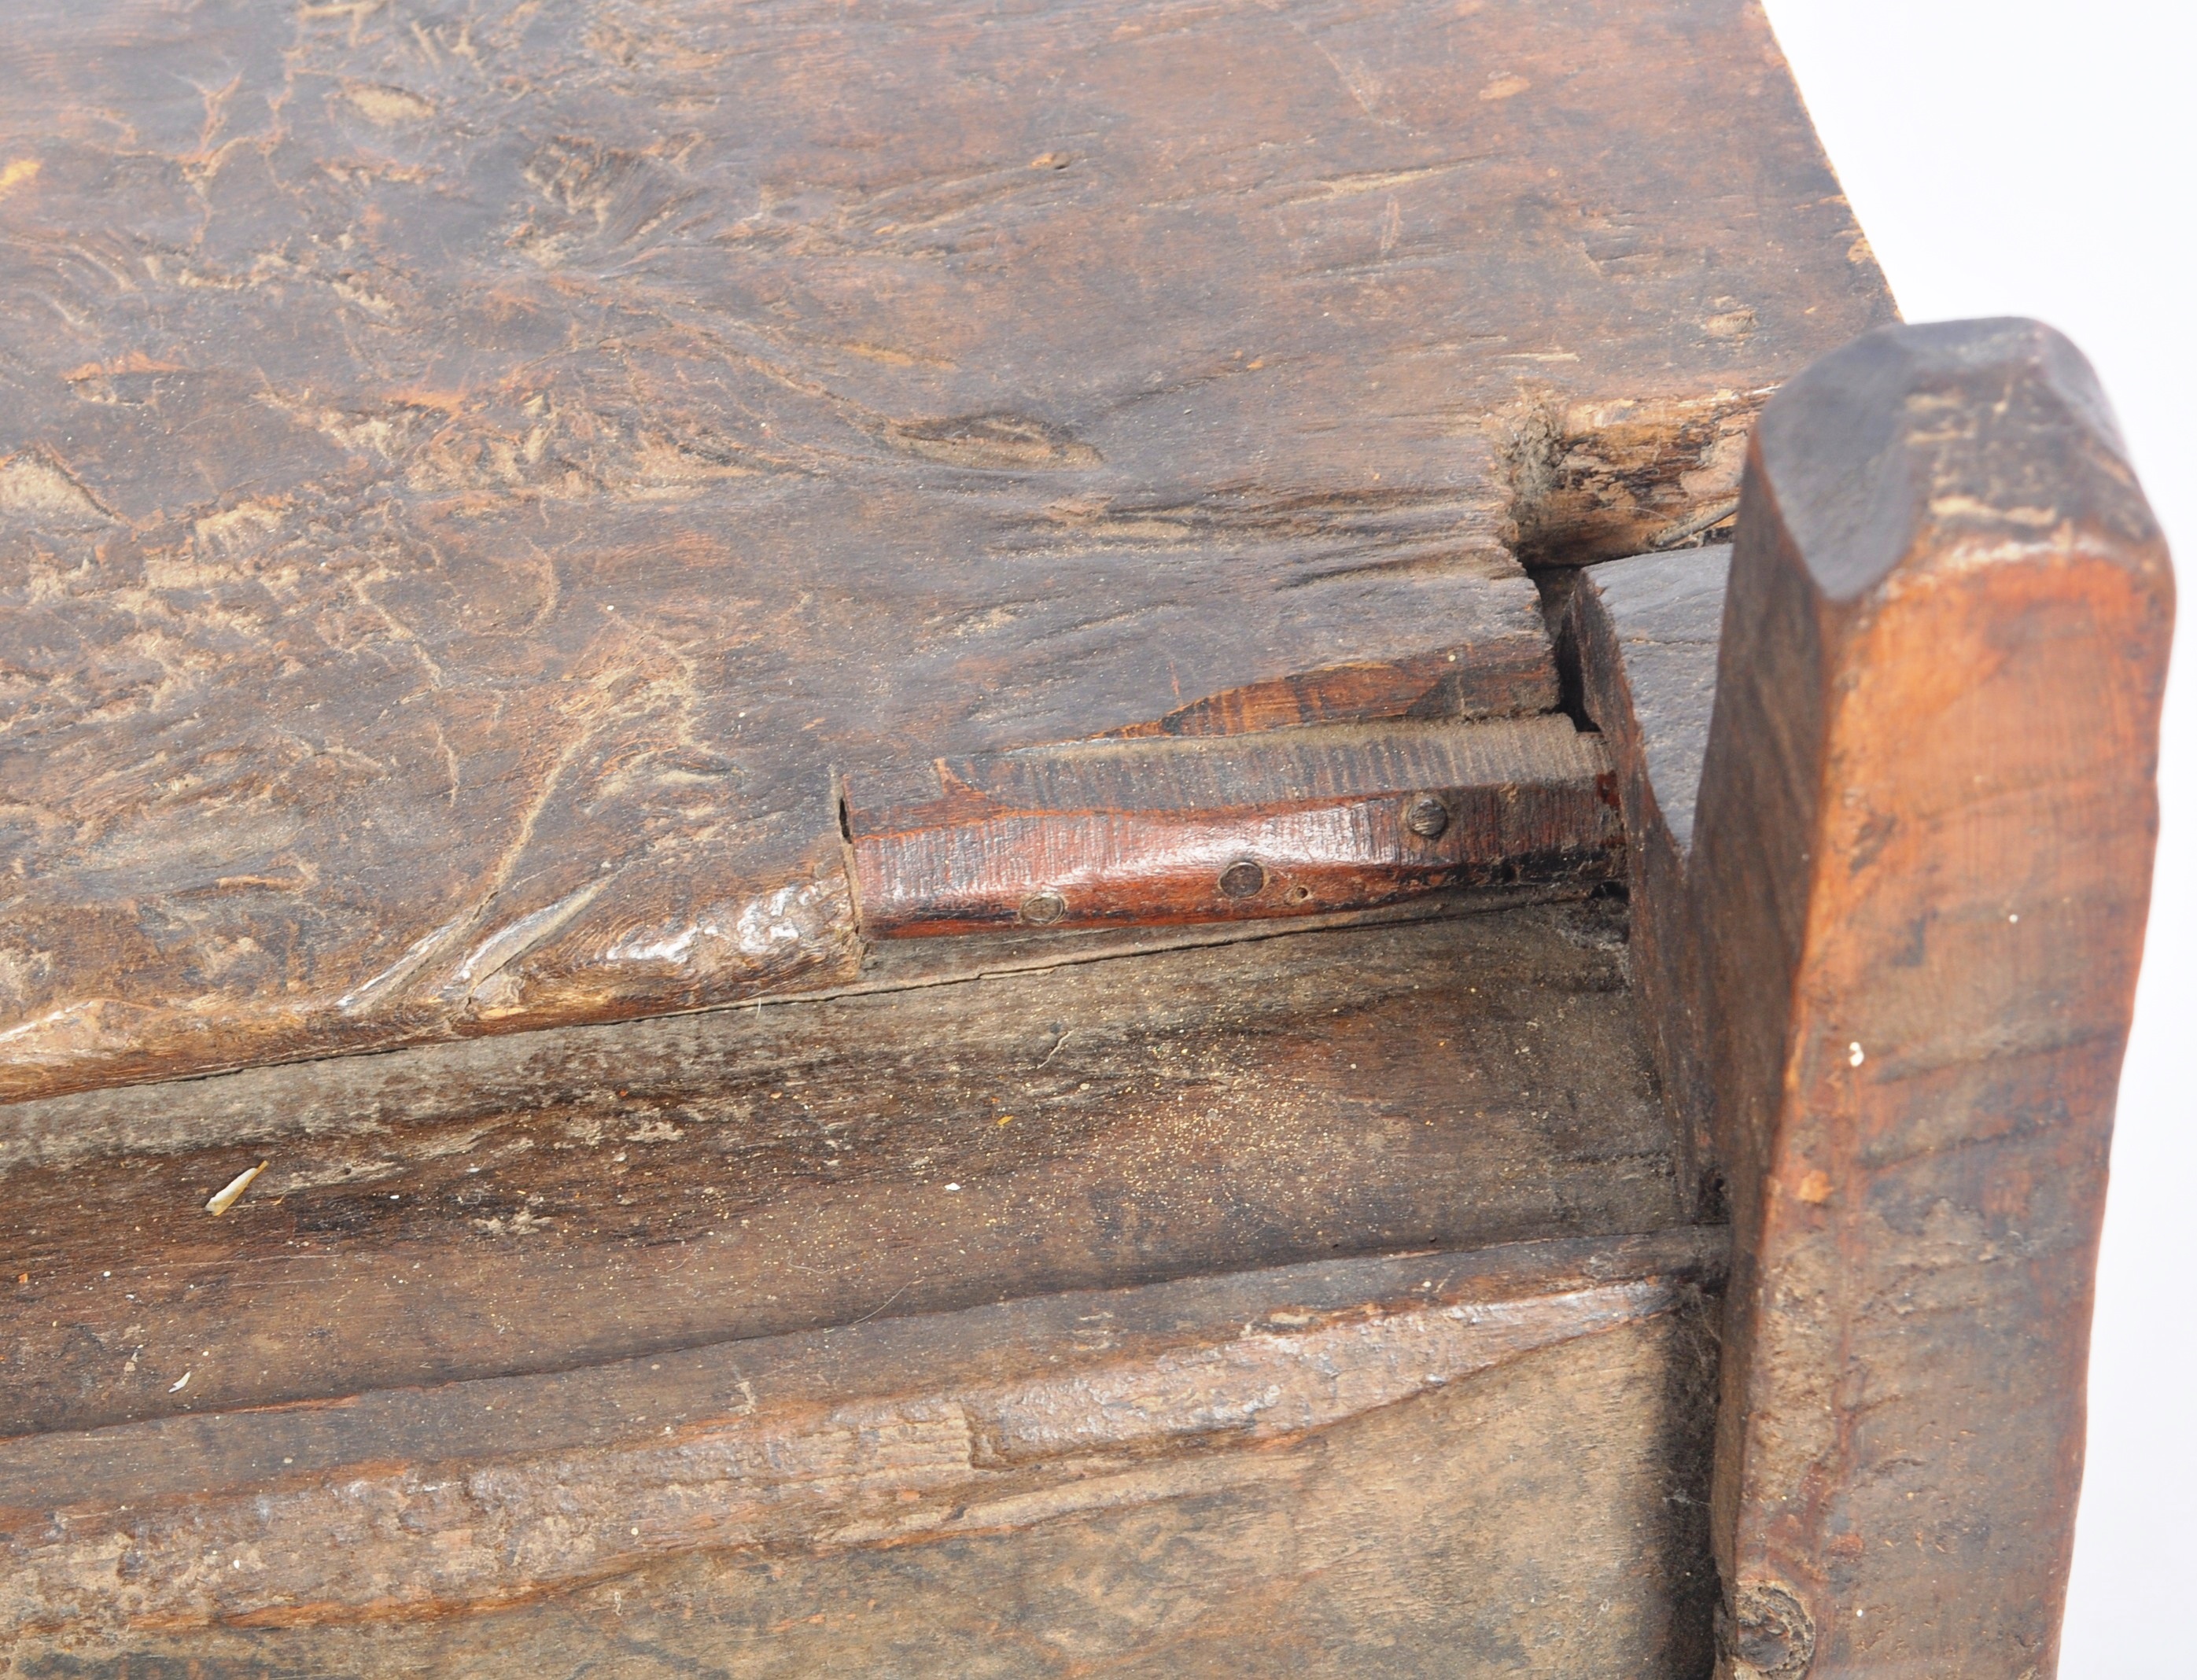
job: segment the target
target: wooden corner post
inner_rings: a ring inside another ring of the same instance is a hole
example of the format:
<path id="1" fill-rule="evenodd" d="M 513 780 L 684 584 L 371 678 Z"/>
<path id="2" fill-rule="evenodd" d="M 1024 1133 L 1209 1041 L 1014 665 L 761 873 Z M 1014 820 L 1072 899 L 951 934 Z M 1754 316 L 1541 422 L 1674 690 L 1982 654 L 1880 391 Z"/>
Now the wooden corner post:
<path id="1" fill-rule="evenodd" d="M 1713 1514 L 1725 1589 L 1720 1672 L 1735 1679 L 1891 1676 L 2046 1680 L 2053 1673 L 2083 1451 L 2084 1368 L 2112 1116 L 2144 926 L 2156 825 L 2154 758 L 2173 602 L 2167 553 L 2087 362 L 2050 328 L 2012 320 L 1881 328 L 1817 363 L 1767 405 L 1747 461 L 1689 888 L 1703 961 L 1717 1140 L 1736 1229 Z"/>

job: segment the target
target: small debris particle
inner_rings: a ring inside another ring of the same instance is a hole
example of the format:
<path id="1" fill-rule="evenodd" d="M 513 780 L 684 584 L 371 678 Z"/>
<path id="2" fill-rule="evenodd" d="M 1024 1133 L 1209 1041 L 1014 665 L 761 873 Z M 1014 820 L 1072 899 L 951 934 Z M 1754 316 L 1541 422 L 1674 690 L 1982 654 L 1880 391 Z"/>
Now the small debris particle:
<path id="1" fill-rule="evenodd" d="M 1851 1067 L 1858 1068 L 1864 1064 L 1865 1058 L 1864 1049 L 1858 1041 L 1850 1042 L 1847 1059 Z"/>
<path id="2" fill-rule="evenodd" d="M 1831 1185 L 1828 1176 L 1820 1170 L 1812 1170 L 1802 1178 L 1796 1192 L 1800 1199 L 1812 1205 L 1819 1205 L 1828 1201 L 1831 1192 Z"/>
<path id="3" fill-rule="evenodd" d="M 995 1124 L 1004 1127 L 1012 1122 L 1016 1117 L 1011 1114 L 1000 1115 Z"/>
<path id="4" fill-rule="evenodd" d="M 210 1215 L 220 1216 L 230 1209 L 269 1164 L 267 1161 L 264 1161 L 240 1173 L 212 1196 L 204 1206 Z"/>
<path id="5" fill-rule="evenodd" d="M 181 1392 L 189 1382 L 192 1372 L 188 1370 L 171 1386 L 169 1392 L 172 1393 Z"/>
<path id="6" fill-rule="evenodd" d="M 958 1192 L 962 1187 L 957 1183 L 949 1183 L 944 1186 L 946 1190 L 952 1192 Z"/>

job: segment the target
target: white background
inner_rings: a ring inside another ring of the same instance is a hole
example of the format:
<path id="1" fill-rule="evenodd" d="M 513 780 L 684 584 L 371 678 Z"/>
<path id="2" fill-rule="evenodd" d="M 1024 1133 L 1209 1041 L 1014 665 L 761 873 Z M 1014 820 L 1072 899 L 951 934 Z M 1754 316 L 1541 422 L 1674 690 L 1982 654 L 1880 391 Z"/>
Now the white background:
<path id="1" fill-rule="evenodd" d="M 2139 473 L 2176 553 L 2181 600 L 2161 767 L 2163 821 L 2145 963 L 2119 1105 L 2091 1364 L 2089 1453 L 2061 1671 L 2065 1680 L 2197 1676 L 2197 3 L 2183 0 L 1766 0 L 1766 7 L 1831 159 L 1908 320 L 2021 313 L 2056 325 L 2088 353 L 2116 408 Z"/>

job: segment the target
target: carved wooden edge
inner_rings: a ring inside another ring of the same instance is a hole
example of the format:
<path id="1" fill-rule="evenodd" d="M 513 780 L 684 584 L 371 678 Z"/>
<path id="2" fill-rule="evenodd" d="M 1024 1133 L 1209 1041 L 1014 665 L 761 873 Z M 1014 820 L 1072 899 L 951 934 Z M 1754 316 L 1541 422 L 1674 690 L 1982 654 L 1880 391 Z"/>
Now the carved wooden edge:
<path id="1" fill-rule="evenodd" d="M 1684 1228 L 1637 1237 L 1518 1243 L 1476 1252 L 1346 1260 L 1104 1292 L 1070 1293 L 943 1314 L 733 1343 L 564 1373 L 372 1393 L 341 1401 L 178 1418 L 0 1443 L 0 1616 L 18 1630 L 290 1625 L 428 1615 L 519 1601 L 696 1550 L 884 1545 L 1022 1526 L 1066 1513 L 1193 1495 L 1256 1480 L 1272 1457 L 1255 1449 L 1321 1430 L 1557 1343 L 1672 1312 L 1721 1279 L 1724 1232 Z"/>
<path id="2" fill-rule="evenodd" d="M 891 775 L 850 775 L 843 785 L 843 823 L 862 929 L 870 936 L 926 936 L 1054 926 L 1151 925 L 1303 915 L 1371 908 L 1441 889 L 1527 879 L 1598 878 L 1612 872 L 1622 845 L 1614 788 L 1601 743 L 1559 715 L 1511 720 L 1412 721 L 1276 730 L 1240 737 L 1089 742 L 926 763 Z"/>
<path id="3" fill-rule="evenodd" d="M 1626 879 L 1633 908 L 1630 965 L 1661 1085 L 1680 1151 L 1682 1183 L 1693 1209 L 1717 1213 L 1700 952 L 1685 895 L 1696 802 L 1715 686 L 1718 646 L 1732 549 L 1719 545 L 1605 562 L 1582 570 L 1559 628 L 1559 661 L 1609 751 L 1626 836 Z"/>
<path id="4" fill-rule="evenodd" d="M 2167 555 L 2088 364 L 2059 334 L 2030 322 L 1881 328 L 1813 366 L 1768 404 L 1748 457 L 1692 853 L 1648 843 L 1639 870 L 1651 939 L 1668 939 L 1681 884 L 1702 971 L 1660 970 L 1665 1009 L 1675 988 L 1698 987 L 1707 1090 L 1735 1229 L 1713 1515 L 1725 1593 L 1721 1671 L 1729 1676 L 2048 1676 L 2053 1671 L 2083 1451 L 2084 1361 L 2113 1102 L 2141 948 L 2157 820 L 2153 772 L 2174 596 Z"/>

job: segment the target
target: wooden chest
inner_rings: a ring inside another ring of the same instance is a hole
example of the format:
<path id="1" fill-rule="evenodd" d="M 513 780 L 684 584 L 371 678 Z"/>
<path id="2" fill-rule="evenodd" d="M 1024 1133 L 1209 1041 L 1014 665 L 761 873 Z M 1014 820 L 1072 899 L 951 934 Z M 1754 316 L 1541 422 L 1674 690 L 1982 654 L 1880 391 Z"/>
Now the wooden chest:
<path id="1" fill-rule="evenodd" d="M 1901 327 L 1758 9 L 1742 1 L 220 0 L 17 0 L 0 40 L 0 1671 L 39 1676 L 564 1675 L 2049 1676 L 2080 1465 L 2081 1378 L 2106 1150 L 2150 874 L 2156 727 L 2172 602 L 2164 547 L 2080 354 L 2034 322 Z"/>

